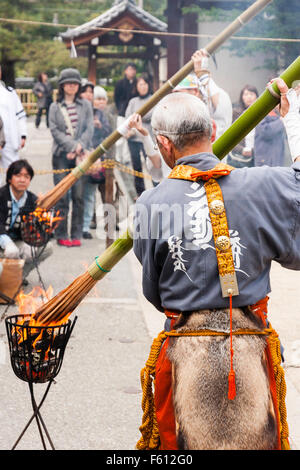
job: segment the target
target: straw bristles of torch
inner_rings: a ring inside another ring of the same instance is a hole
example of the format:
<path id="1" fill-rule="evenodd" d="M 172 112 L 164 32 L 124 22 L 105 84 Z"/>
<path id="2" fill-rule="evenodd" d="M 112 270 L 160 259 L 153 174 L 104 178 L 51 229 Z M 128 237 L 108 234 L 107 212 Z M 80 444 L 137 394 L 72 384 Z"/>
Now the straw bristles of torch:
<path id="1" fill-rule="evenodd" d="M 38 323 L 40 325 L 48 325 L 64 323 L 83 299 L 87 295 L 97 282 L 97 280 L 92 278 L 88 271 L 78 277 L 66 288 L 39 308 L 34 314 L 34 318 Z"/>
<path id="2" fill-rule="evenodd" d="M 72 172 L 66 176 L 53 188 L 44 195 L 37 199 L 37 206 L 47 211 L 54 207 L 61 197 L 75 184 L 78 179 Z"/>
<path id="3" fill-rule="evenodd" d="M 35 313 L 33 317 L 39 325 L 51 325 L 65 322 L 75 309 L 92 289 L 98 281 L 104 277 L 120 259 L 124 257 L 129 252 L 133 245 L 132 235 L 131 236 L 129 229 L 104 251 L 101 256 L 95 258 L 95 260 L 89 267 L 86 272 L 75 279 L 68 287 L 64 289 L 54 297 L 40 307 Z"/>

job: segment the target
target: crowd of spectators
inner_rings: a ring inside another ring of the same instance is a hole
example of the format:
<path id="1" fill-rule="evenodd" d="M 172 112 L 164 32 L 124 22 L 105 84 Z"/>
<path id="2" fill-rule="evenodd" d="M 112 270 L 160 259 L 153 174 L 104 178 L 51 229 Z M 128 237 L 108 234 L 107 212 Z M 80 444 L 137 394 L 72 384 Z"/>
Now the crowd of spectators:
<path id="1" fill-rule="evenodd" d="M 154 186 L 167 176 L 170 170 L 162 158 L 158 149 L 155 145 L 151 125 L 151 110 L 142 118 L 136 113 L 151 97 L 153 93 L 151 78 L 146 74 L 137 75 L 137 66 L 133 63 L 128 63 L 124 69 L 124 76 L 116 83 L 113 95 L 110 100 L 106 89 L 82 77 L 77 69 L 69 68 L 62 70 L 58 79 L 58 96 L 53 102 L 53 90 L 46 73 L 41 72 L 33 88 L 37 101 L 37 113 L 35 119 L 35 128 L 39 128 L 43 113 L 53 141 L 52 150 L 52 170 L 72 169 L 92 151 L 119 126 L 120 118 L 123 125 L 123 148 L 127 148 L 131 160 L 127 163 L 137 172 L 145 172 L 151 175 Z M 14 226 L 19 221 L 18 212 L 33 198 L 26 186 L 22 194 L 15 195 L 10 176 L 5 178 L 5 171 L 9 175 L 16 170 L 14 166 L 15 162 L 22 161 L 19 173 L 28 172 L 27 162 L 20 160 L 19 150 L 25 145 L 27 134 L 27 116 L 16 91 L 1 81 L 1 66 L 0 68 L 0 160 L 2 183 L 6 183 L 1 190 L 6 199 L 1 198 L 0 207 L 0 215 L 3 219 L 0 237 L 0 247 L 3 256 L 22 256 L 22 250 L 16 248 L 12 249 L 14 241 L 8 242 Z M 208 67 L 208 60 L 203 51 L 197 51 L 192 58 L 194 62 L 194 71 L 175 87 L 173 93 L 189 93 L 195 95 L 207 105 L 211 117 L 212 127 L 212 141 L 221 136 L 230 126 L 258 97 L 259 93 L 255 86 L 248 84 L 242 88 L 238 102 L 233 104 L 225 88 L 216 83 Z M 97 190 L 105 204 L 105 168 L 99 163 L 72 186 L 71 190 L 58 201 L 57 207 L 63 219 L 54 233 L 58 244 L 67 247 L 80 247 L 82 238 L 89 239 L 93 238 L 91 230 L 96 225 L 95 206 Z M 286 133 L 279 111 L 276 109 L 271 112 L 226 156 L 224 161 L 238 168 L 264 165 L 275 166 L 285 166 Z M 134 186 L 137 199 L 145 189 L 144 179 L 134 175 Z M 54 185 L 58 184 L 66 174 L 54 171 L 53 178 Z M 101 159 L 115 158 L 115 151 L 112 147 Z M 10 223 L 4 222 L 10 215 Z M 33 175 L 29 172 L 29 183 Z"/>

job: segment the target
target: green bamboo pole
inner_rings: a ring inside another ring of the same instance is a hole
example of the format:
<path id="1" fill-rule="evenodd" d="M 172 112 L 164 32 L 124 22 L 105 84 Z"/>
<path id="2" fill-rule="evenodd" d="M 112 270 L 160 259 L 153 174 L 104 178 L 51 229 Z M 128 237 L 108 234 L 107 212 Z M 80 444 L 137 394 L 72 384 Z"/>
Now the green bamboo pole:
<path id="1" fill-rule="evenodd" d="M 280 97 L 276 97 L 272 95 L 268 88 L 260 95 L 260 96 L 230 127 L 213 145 L 213 152 L 220 160 L 227 155 L 251 130 L 255 128 L 260 121 L 266 117 L 269 113 L 280 102 Z M 279 76 L 282 78 L 289 88 L 292 86 L 293 82 L 300 79 L 300 56 Z M 276 94 L 280 95 L 276 82 L 273 82 L 272 88 Z"/>
<path id="2" fill-rule="evenodd" d="M 108 247 L 100 256 L 96 257 L 95 261 L 88 267 L 88 271 L 91 277 L 97 281 L 101 279 L 129 252 L 133 245 L 133 239 L 128 229 L 124 234 L 123 234 Z"/>
<path id="3" fill-rule="evenodd" d="M 46 194 L 38 199 L 37 204 L 47 210 L 54 206 L 57 202 L 70 188 L 92 165 L 98 158 L 107 153 L 108 149 L 118 141 L 123 135 L 117 130 L 116 130 L 106 138 L 84 161 L 72 170 L 72 172 Z M 273 0 L 257 0 L 208 44 L 205 48 L 208 54 L 212 54 L 228 39 L 244 25 L 248 22 L 268 5 Z M 192 59 L 174 75 L 158 90 L 151 97 L 137 112 L 143 117 L 148 112 L 166 95 L 170 92 L 193 70 L 194 66 Z"/>

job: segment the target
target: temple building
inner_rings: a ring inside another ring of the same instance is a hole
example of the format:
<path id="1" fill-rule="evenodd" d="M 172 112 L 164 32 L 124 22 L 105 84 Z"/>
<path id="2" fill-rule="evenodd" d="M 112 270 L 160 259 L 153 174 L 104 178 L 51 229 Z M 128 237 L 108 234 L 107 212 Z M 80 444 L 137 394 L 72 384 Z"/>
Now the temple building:
<path id="1" fill-rule="evenodd" d="M 95 83 L 101 78 L 101 71 L 97 67 L 97 59 L 104 58 L 115 58 L 130 61 L 141 59 L 147 63 L 147 70 L 153 79 L 153 89 L 155 90 L 189 61 L 194 51 L 199 48 L 205 47 L 210 40 L 224 29 L 229 24 L 211 17 L 207 21 L 203 15 L 199 18 L 196 12 L 183 14 L 183 8 L 195 5 L 199 6 L 205 12 L 212 7 L 219 7 L 226 10 L 232 10 L 238 7 L 242 11 L 252 4 L 254 0 L 167 0 L 165 12 L 166 23 L 162 21 L 143 9 L 141 0 L 115 0 L 111 8 L 94 19 L 75 28 L 69 29 L 60 35 L 68 48 L 75 51 L 77 55 L 88 59 L 88 79 Z M 246 83 L 250 82 L 260 90 L 264 88 L 270 77 L 270 71 L 263 67 L 266 55 L 260 53 L 253 56 L 243 57 L 234 56 L 226 47 L 227 43 L 216 52 L 210 62 L 211 73 L 217 82 L 224 85 L 234 101 L 238 99 L 239 91 Z M 102 46 L 121 46 L 114 50 L 104 50 Z M 141 33 L 132 33 L 133 29 Z"/>
<path id="2" fill-rule="evenodd" d="M 167 32 L 167 24 L 163 22 L 138 6 L 134 0 L 115 0 L 111 8 L 94 19 L 75 28 L 69 29 L 64 33 L 60 33 L 62 38 L 68 48 L 75 48 L 77 54 L 88 58 L 88 79 L 96 84 L 96 70 L 98 58 L 123 58 L 127 61 L 137 59 L 145 59 L 149 64 L 153 81 L 153 86 L 156 90 L 159 86 L 159 65 L 161 56 L 163 51 L 166 47 L 166 37 L 154 33 Z M 118 52 L 99 52 L 99 46 L 124 46 L 119 48 Z M 145 33 L 136 34 L 131 32 L 132 30 L 145 31 Z M 100 78 L 97 73 L 97 80 Z M 151 31 L 151 35 L 146 33 Z"/>

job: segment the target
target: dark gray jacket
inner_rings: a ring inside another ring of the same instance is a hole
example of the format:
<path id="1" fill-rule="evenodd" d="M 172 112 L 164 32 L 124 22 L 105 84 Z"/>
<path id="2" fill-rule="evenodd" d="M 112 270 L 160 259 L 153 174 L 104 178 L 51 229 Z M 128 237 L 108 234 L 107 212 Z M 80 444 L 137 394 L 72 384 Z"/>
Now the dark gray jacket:
<path id="1" fill-rule="evenodd" d="M 86 150 L 90 149 L 92 144 L 92 138 L 94 130 L 93 111 L 91 103 L 84 99 L 76 98 L 76 106 L 78 118 L 78 123 L 74 137 L 66 134 L 67 126 L 59 105 L 66 106 L 64 100 L 61 103 L 53 102 L 50 107 L 49 114 L 49 126 L 53 139 L 53 146 L 52 151 L 54 157 L 58 157 L 61 155 L 74 151 L 74 150 L 79 142 L 85 151 Z"/>
<path id="2" fill-rule="evenodd" d="M 34 86 L 32 91 L 37 98 L 37 104 L 38 108 L 45 108 L 49 105 L 52 100 L 52 86 L 50 82 L 42 83 L 41 81 L 37 81 Z M 42 93 L 42 96 L 39 96 L 40 93 Z"/>
<path id="3" fill-rule="evenodd" d="M 181 180 L 165 179 L 158 186 L 143 193 L 136 203 L 136 225 L 134 235 L 134 251 L 143 266 L 143 290 L 146 297 L 156 308 L 183 311 L 220 308 L 228 307 L 228 298 L 222 298 L 214 242 L 206 195 L 203 182 L 197 183 Z M 233 297 L 233 306 L 241 307 L 253 304 L 267 295 L 271 291 L 269 275 L 272 261 L 276 261 L 286 268 L 300 270 L 300 162 L 296 162 L 290 168 L 276 167 L 242 168 L 236 169 L 229 175 L 218 179 L 224 198 L 240 295 Z M 219 162 L 218 158 L 208 152 L 178 159 L 178 164 L 187 164 L 204 171 L 212 168 Z"/>
<path id="4" fill-rule="evenodd" d="M 272 166 L 284 166 L 285 154 L 284 155 L 285 143 L 285 137 L 286 135 L 284 125 L 279 115 L 273 113 L 268 115 L 256 126 L 255 130 L 254 153 L 254 161 L 255 166 L 261 166 L 265 165 Z"/>

